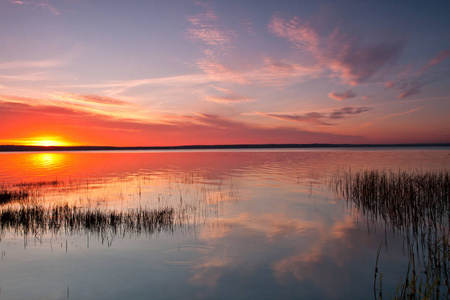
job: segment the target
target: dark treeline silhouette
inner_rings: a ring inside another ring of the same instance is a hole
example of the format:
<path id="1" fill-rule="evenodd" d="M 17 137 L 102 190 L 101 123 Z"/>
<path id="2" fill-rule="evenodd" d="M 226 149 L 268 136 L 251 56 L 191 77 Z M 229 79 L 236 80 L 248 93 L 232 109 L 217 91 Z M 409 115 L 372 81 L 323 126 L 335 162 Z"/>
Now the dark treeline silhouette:
<path id="1" fill-rule="evenodd" d="M 313 144 L 241 144 L 219 145 L 191 145 L 169 146 L 160 146 L 144 147 L 146 146 L 128 147 L 100 146 L 34 146 L 12 145 L 0 145 L 0 152 L 19 152 L 66 151 L 121 151 L 144 150 L 186 150 L 231 149 L 271 149 L 308 148 L 345 148 L 354 147 L 358 148 L 369 147 L 373 148 L 378 147 L 449 147 L 450 143 L 435 143 L 413 144 L 335 144 L 315 143 Z"/>

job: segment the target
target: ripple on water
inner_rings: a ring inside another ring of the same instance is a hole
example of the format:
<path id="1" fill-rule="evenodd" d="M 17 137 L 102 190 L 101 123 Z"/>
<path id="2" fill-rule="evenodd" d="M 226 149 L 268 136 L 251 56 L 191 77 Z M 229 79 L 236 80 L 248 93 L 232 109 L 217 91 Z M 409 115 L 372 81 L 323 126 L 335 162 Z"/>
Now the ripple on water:
<path id="1" fill-rule="evenodd" d="M 200 263 L 203 256 L 211 252 L 214 247 L 203 245 L 182 245 L 177 247 L 161 251 L 160 254 L 162 258 L 162 261 L 168 264 L 175 265 L 191 265 Z"/>

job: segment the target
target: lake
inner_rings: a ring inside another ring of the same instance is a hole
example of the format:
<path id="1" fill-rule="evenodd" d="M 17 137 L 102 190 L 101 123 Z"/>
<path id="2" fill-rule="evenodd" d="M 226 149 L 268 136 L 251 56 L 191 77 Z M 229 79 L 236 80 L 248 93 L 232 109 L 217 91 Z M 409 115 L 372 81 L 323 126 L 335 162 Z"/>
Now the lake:
<path id="1" fill-rule="evenodd" d="M 372 299 L 380 294 L 379 277 L 382 272 L 382 298 L 391 298 L 407 272 L 409 260 L 407 233 L 397 230 L 380 218 L 371 217 L 355 204 L 345 199 L 333 188 L 333 184 L 343 173 L 372 170 L 420 172 L 450 170 L 450 148 L 446 147 L 425 148 L 354 148 L 205 151 L 58 152 L 50 153 L 0 153 L 0 187 L 6 200 L 2 206 L 0 280 L 0 299 L 306 299 Z M 377 265 L 378 271 L 374 292 L 374 270 Z M 448 232 L 448 221 L 444 228 Z"/>

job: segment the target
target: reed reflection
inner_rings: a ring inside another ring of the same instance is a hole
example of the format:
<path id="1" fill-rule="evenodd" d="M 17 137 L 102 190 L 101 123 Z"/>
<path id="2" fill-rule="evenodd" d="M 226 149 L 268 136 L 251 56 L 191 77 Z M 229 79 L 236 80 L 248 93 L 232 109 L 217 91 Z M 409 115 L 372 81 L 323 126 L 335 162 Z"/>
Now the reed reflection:
<path id="1" fill-rule="evenodd" d="M 0 221 L 1 237 L 11 233 L 23 235 L 25 239 L 29 236 L 39 237 L 48 234 L 84 235 L 93 234 L 98 236 L 102 242 L 109 241 L 115 237 L 136 236 L 143 234 L 150 236 L 156 233 L 178 231 L 187 232 L 197 225 L 209 225 L 215 222 L 222 212 L 224 203 L 236 201 L 237 193 L 233 185 L 222 180 L 213 184 L 204 184 L 203 174 L 179 174 L 175 176 L 147 179 L 140 177 L 131 177 L 126 180 L 116 181 L 65 182 L 56 180 L 52 181 L 20 182 L 0 187 Z M 103 195 L 114 190 L 116 192 L 107 200 Z M 133 198 L 125 201 L 123 193 Z M 64 201 L 75 197 L 78 200 Z"/>
<path id="2" fill-rule="evenodd" d="M 406 298 L 414 299 L 423 295 L 437 299 L 442 296 L 449 295 L 450 289 L 450 177 L 449 171 L 419 171 L 411 172 L 401 171 L 397 173 L 385 171 L 367 171 L 345 172 L 335 179 L 335 190 L 339 196 L 356 205 L 363 215 L 374 222 L 380 218 L 387 228 L 391 228 L 403 235 L 407 244 L 409 253 L 409 264 L 404 281 L 400 283 L 396 296 L 402 299 Z M 379 298 L 382 298 L 382 283 L 381 277 L 378 286 Z M 376 267 L 375 276 L 375 282 L 379 275 Z"/>

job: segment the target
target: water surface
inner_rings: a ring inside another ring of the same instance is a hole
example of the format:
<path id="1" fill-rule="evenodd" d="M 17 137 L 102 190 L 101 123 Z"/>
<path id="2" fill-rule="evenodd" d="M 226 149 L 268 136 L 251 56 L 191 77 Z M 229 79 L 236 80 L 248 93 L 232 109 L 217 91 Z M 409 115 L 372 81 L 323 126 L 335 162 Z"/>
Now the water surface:
<path id="1" fill-rule="evenodd" d="M 100 229 L 84 227 L 68 230 L 64 227 L 48 230 L 36 228 L 27 234 L 22 227 L 3 228 L 1 234 L 0 289 L 4 299 L 40 298 L 51 299 L 149 299 L 199 298 L 214 299 L 285 299 L 293 298 L 324 299 L 373 299 L 374 269 L 378 248 L 382 245 L 378 266 L 383 274 L 383 296 L 393 295 L 401 277 L 405 275 L 408 259 L 402 234 L 393 231 L 383 223 L 365 218 L 358 208 L 342 199 L 330 188 L 333 178 L 343 172 L 372 169 L 405 170 L 448 170 L 450 148 L 426 149 L 362 149 L 340 148 L 341 149 L 210 151 L 0 153 L 0 184 L 13 190 L 27 189 L 29 195 L 27 201 L 44 209 L 66 204 L 83 212 L 97 212 L 109 216 L 112 212 L 136 218 L 138 210 L 151 212 L 173 209 L 172 226 L 160 226 L 153 231 L 122 224 L 116 229 L 107 224 Z M 2 205 L 3 210 L 21 206 L 17 202 Z"/>

